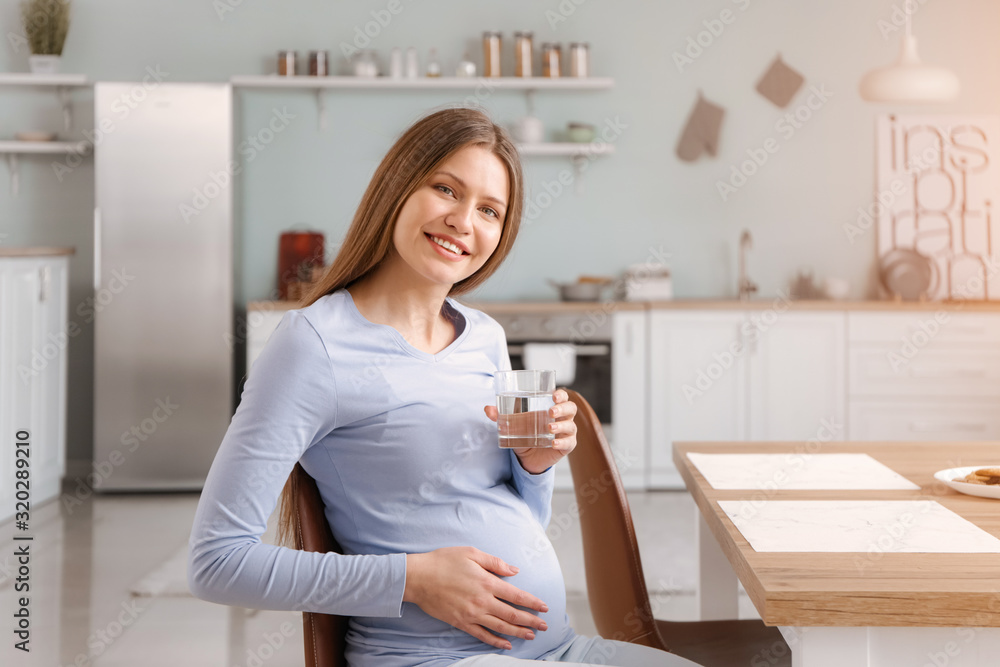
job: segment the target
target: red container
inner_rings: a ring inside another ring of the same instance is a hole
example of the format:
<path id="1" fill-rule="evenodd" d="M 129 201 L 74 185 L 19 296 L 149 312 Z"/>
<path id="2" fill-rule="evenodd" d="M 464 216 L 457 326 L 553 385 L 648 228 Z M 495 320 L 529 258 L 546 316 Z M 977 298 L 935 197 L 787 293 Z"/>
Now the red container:
<path id="1" fill-rule="evenodd" d="M 313 267 L 324 267 L 324 236 L 321 232 L 305 231 L 286 231 L 280 235 L 278 266 L 278 285 L 279 299 L 288 299 L 288 287 L 291 282 L 310 282 Z"/>

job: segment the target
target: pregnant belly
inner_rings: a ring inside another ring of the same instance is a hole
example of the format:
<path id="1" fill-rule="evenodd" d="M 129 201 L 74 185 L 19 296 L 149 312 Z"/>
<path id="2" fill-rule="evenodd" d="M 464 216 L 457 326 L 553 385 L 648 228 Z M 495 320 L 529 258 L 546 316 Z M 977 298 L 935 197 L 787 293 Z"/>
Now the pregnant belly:
<path id="1" fill-rule="evenodd" d="M 559 564 L 550 544 L 546 538 L 545 543 L 548 548 L 539 550 L 535 544 L 530 544 L 530 550 L 520 550 L 516 553 L 506 554 L 500 549 L 495 550 L 505 561 L 518 567 L 519 571 L 516 575 L 503 578 L 506 582 L 542 600 L 548 607 L 549 612 L 539 612 L 525 608 L 521 608 L 545 620 L 548 626 L 546 631 L 535 631 L 535 640 L 514 639 L 507 637 L 511 641 L 512 647 L 511 656 L 523 658 L 534 658 L 557 647 L 565 641 L 570 630 L 566 613 L 566 596 L 564 578 Z"/>
<path id="2" fill-rule="evenodd" d="M 401 618 L 355 618 L 349 641 L 365 646 L 392 651 L 400 651 L 412 656 L 464 656 L 485 653 L 500 653 L 520 658 L 536 658 L 566 642 L 572 634 L 566 614 L 566 596 L 563 575 L 552 545 L 542 528 L 532 517 L 517 510 L 505 512 L 501 509 L 482 525 L 474 525 L 487 517 L 464 515 L 461 524 L 463 530 L 453 532 L 454 528 L 446 528 L 436 535 L 441 540 L 436 546 L 467 544 L 519 568 L 518 574 L 499 579 L 538 598 L 548 606 L 548 612 L 520 609 L 544 619 L 548 627 L 546 631 L 535 630 L 535 639 L 531 640 L 501 634 L 512 644 L 512 651 L 496 649 L 426 613 L 415 604 L 403 602 Z"/>

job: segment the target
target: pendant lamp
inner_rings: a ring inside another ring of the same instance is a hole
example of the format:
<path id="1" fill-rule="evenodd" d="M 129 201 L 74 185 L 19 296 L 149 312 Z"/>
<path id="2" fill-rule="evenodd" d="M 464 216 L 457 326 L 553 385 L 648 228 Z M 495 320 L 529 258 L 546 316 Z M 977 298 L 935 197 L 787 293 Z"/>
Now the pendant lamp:
<path id="1" fill-rule="evenodd" d="M 862 98 L 871 102 L 900 103 L 928 103 L 945 102 L 953 99 L 959 94 L 960 84 L 956 75 L 950 69 L 923 64 L 917 53 L 917 39 L 911 35 L 910 12 L 906 12 L 906 33 L 902 40 L 900 55 L 894 64 L 874 69 L 865 74 L 860 83 L 859 90 Z"/>

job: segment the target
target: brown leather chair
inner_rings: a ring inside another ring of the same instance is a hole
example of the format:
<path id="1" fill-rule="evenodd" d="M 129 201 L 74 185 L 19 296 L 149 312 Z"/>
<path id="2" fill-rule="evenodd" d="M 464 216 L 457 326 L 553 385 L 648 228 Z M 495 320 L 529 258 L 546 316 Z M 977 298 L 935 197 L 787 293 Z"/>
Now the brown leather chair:
<path id="1" fill-rule="evenodd" d="M 296 546 L 300 550 L 314 552 L 342 552 L 330 529 L 324 513 L 324 505 L 315 481 L 297 462 L 291 474 L 294 503 L 294 522 L 293 527 Z M 348 617 L 303 611 L 303 625 L 305 640 L 305 667 L 346 667 L 345 651 Z"/>
<path id="2" fill-rule="evenodd" d="M 791 652 L 777 628 L 765 626 L 760 620 L 742 620 L 675 622 L 654 619 L 649 599 L 627 497 L 621 482 L 614 459 L 594 410 L 578 392 L 567 390 L 571 400 L 577 405 L 577 445 L 569 458 L 581 523 L 589 604 L 598 633 L 603 637 L 645 645 L 668 651 L 708 667 L 746 667 L 758 662 L 775 667 L 791 667 Z"/>

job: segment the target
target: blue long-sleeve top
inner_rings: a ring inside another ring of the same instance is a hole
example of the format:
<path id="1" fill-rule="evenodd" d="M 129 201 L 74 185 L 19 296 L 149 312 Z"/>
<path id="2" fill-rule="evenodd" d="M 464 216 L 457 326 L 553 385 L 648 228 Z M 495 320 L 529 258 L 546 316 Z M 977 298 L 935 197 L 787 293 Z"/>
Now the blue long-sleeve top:
<path id="1" fill-rule="evenodd" d="M 545 529 L 550 518 L 554 471 L 532 475 L 523 469 L 512 450 L 498 448 L 497 425 L 486 416 L 482 406 L 494 403 L 493 372 L 510 367 L 503 328 L 487 315 L 447 297 L 442 311 L 455 325 L 457 338 L 437 355 L 416 349 L 393 327 L 368 321 L 357 309 L 348 290 L 340 289 L 282 317 L 247 377 L 242 397 L 210 470 L 197 508 L 189 543 L 188 582 L 192 594 L 209 601 L 252 608 L 319 612 L 351 616 L 347 635 L 349 664 L 361 667 L 441 667 L 478 653 L 502 653 L 522 658 L 540 658 L 574 638 L 566 616 L 564 578 Z M 512 651 L 498 650 L 402 601 L 406 577 L 405 554 L 468 544 L 520 568 L 519 574 L 504 579 L 543 600 L 550 610 L 542 615 L 550 628 L 529 641 L 508 636 Z M 345 553 L 308 553 L 260 541 L 284 484 L 297 461 L 316 480 L 332 531 Z"/>

